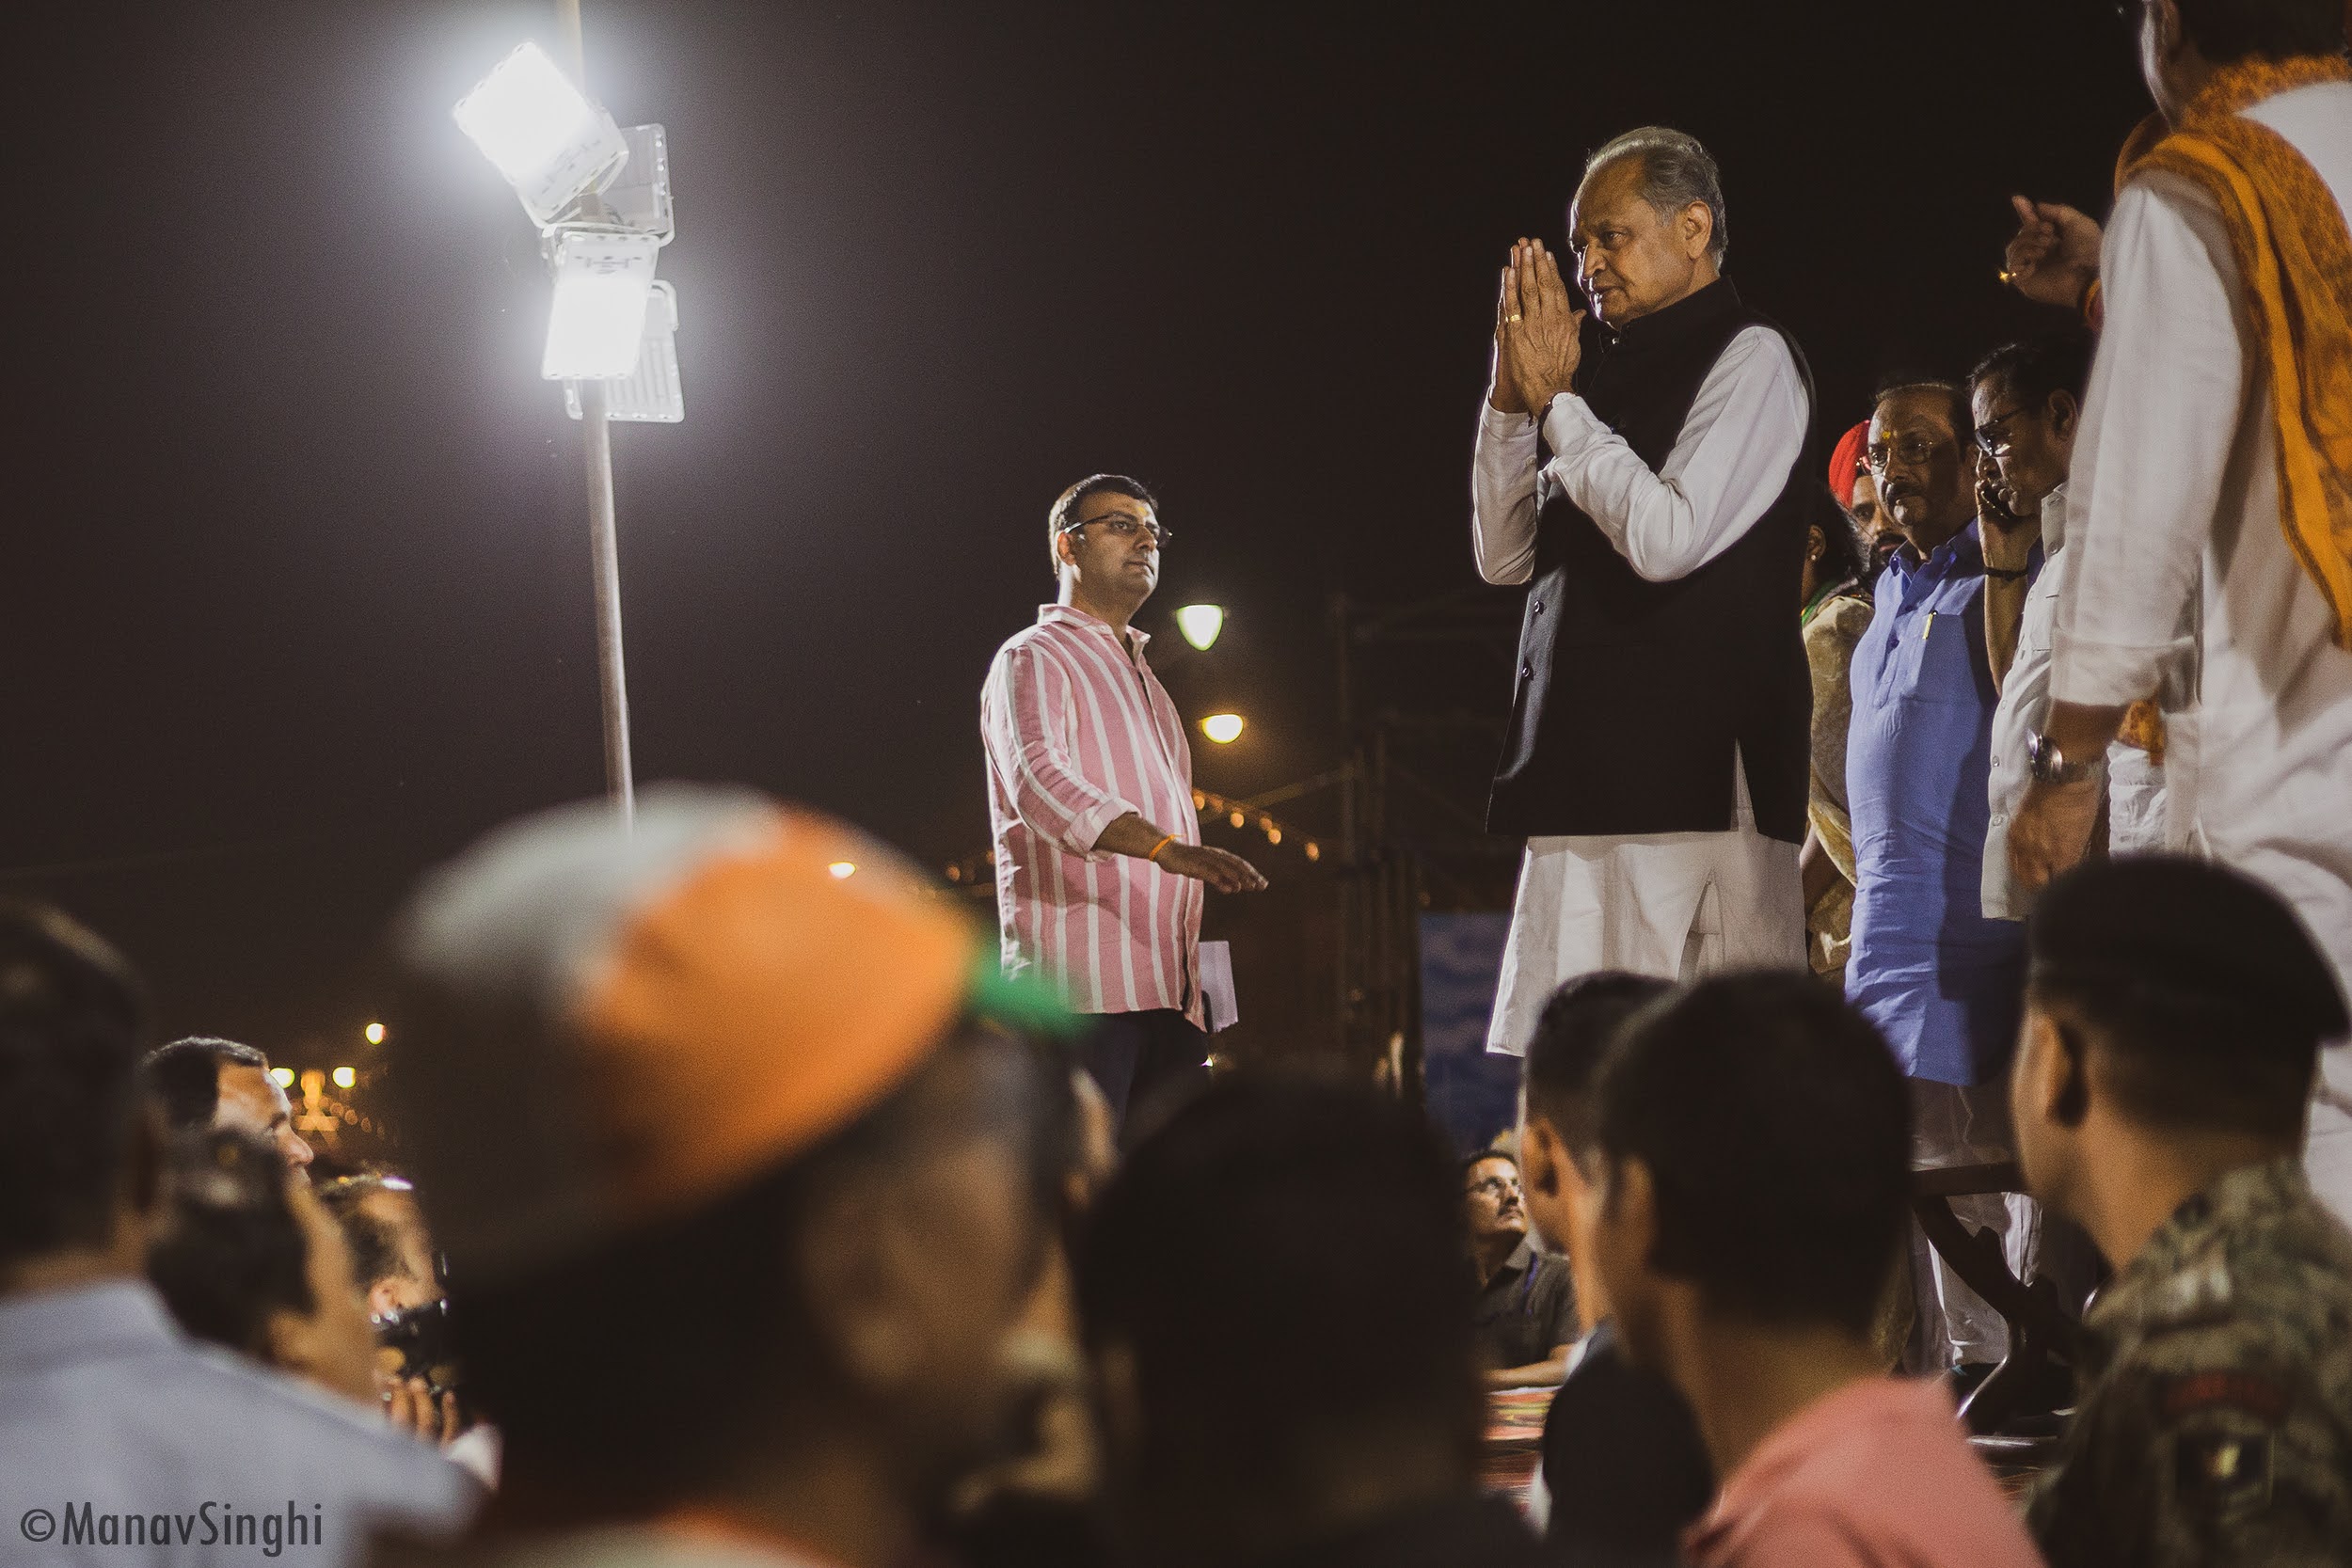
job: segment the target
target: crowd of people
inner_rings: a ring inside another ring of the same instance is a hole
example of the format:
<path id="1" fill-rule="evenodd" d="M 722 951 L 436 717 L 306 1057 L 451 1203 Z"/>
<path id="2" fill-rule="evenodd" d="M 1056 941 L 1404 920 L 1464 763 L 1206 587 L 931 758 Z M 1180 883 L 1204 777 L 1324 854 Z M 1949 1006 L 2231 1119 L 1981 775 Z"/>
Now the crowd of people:
<path id="1" fill-rule="evenodd" d="M 1968 1444 L 1945 1381 L 1901 1374 L 1882 1332 L 1910 1220 L 1915 1100 L 1883 1030 L 1804 969 L 1747 970 L 1686 982 L 1605 972 L 1562 987 L 1527 1044 L 1518 1151 L 1458 1157 L 1421 1109 L 1346 1079 L 1244 1073 L 1194 1088 L 1119 1148 L 1113 1113 L 1073 1048 L 1083 1021 L 1045 989 L 1006 976 L 957 907 L 851 829 L 742 792 L 673 786 L 648 794 L 632 835 L 602 806 L 569 807 L 505 829 L 425 881 L 397 927 L 403 1001 L 390 1088 L 406 1167 L 318 1184 L 258 1053 L 215 1038 L 149 1048 L 138 981 L 98 937 L 47 908 L 0 911 L 0 1484 L 16 1528 L 6 1561 L 612 1563 L 1291 1565 L 2339 1563 L 2352 1542 L 2352 1235 L 2313 1197 L 2299 1166 L 2309 1087 L 2322 1046 L 2351 1027 L 2329 964 L 2287 904 L 2255 880 L 2204 861 L 2155 853 L 2087 864 L 2045 889 L 2024 929 L 2025 1018 L 2006 1096 L 2026 1185 L 2112 1264 L 2063 1438 L 2020 1509 Z M 1490 1388 L 1553 1382 L 1534 1509 L 1483 1492 L 1478 1460 Z"/>
<path id="2" fill-rule="evenodd" d="M 1522 1060 L 1518 1125 L 1498 1147 L 1457 1151 L 1397 1080 L 1206 1069 L 1206 1031 L 1232 1010 L 1198 942 L 1203 895 L 1262 888 L 1254 866 L 1200 843 L 1184 727 L 1133 628 L 1168 538 L 1150 489 L 1118 474 L 1073 484 L 1047 518 L 1058 601 L 1002 650 L 982 694 L 1001 927 L 993 942 L 895 854 L 837 821 L 737 789 L 664 786 L 626 824 L 601 804 L 549 811 L 498 831 L 416 888 L 390 938 L 400 993 L 382 1086 L 399 1165 L 326 1175 L 264 1052 L 211 1036 L 157 1043 L 140 981 L 102 938 L 47 906 L 0 906 L 0 1563 L 302 1562 L 622 1568 L 1454 1568 L 2328 1564 L 2352 1560 L 2352 1101 L 2343 1093 L 2352 931 L 2352 78 L 2338 0 L 2137 0 L 2141 52 L 2160 121 L 2125 150 L 2110 220 L 2021 199 L 2004 279 L 2078 321 L 1989 353 L 1963 379 L 1897 373 L 1819 466 L 1811 377 L 1795 341 L 1733 290 L 1714 160 L 1680 132 L 1637 130 L 1593 155 L 1569 214 L 1573 287 L 1542 242 L 1521 240 L 1503 271 L 1471 482 L 1479 569 L 1529 594 L 1492 827 L 1528 841 L 1490 1039 Z M 1993 1469 L 1959 1403 L 2011 1350 L 2007 1324 L 1915 1222 L 1929 1172 L 1976 1172 L 1950 1201 L 1982 1250 L 2074 1315 L 2029 1463 Z M 1533 1388 L 1547 1395 L 1539 1482 L 1519 1498 L 1481 1484 L 1489 1400 Z"/>

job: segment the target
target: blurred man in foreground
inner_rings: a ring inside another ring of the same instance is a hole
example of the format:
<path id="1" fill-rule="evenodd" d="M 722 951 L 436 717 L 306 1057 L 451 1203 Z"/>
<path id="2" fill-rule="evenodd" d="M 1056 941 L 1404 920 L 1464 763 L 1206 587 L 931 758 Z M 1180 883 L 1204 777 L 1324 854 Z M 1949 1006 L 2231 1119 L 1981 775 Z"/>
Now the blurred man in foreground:
<path id="1" fill-rule="evenodd" d="M 1529 1211 L 1541 1233 L 1565 1250 L 1575 1277 L 1575 1297 L 1588 1332 L 1546 1415 L 1541 1470 L 1548 1495 L 1547 1541 L 1570 1562 L 1626 1568 L 1679 1563 L 1678 1540 L 1714 1495 L 1713 1470 L 1686 1401 L 1663 1376 L 1629 1362 L 1610 1315 L 1593 1257 L 1598 1173 L 1597 1079 L 1617 1035 L 1638 1011 L 1671 990 L 1663 980 L 1618 972 L 1598 972 L 1567 983 L 1548 1004 L 1526 1048 L 1521 1137 Z"/>
<path id="2" fill-rule="evenodd" d="M 1081 1311 L 1101 1389 L 1113 1512 L 1133 1563 L 1156 1568 L 1534 1568 L 1541 1549 L 1507 1502 L 1479 1496 L 1475 1469 L 1485 1414 L 1476 1374 L 1456 1164 L 1425 1120 L 1367 1089 L 1239 1080 L 1217 1085 L 1136 1148 L 1104 1194 L 1080 1252 Z"/>
<path id="3" fill-rule="evenodd" d="M 408 997 L 397 1073 L 419 1188 L 452 1269 L 452 1325 L 472 1391 L 504 1435 L 502 1488 L 464 1560 L 487 1563 L 758 1561 L 879 1568 L 903 1560 L 957 1481 L 1012 1444 L 1025 1392 L 1016 1331 L 1041 1272 L 1063 1160 L 1039 1126 L 1039 1055 L 991 1022 L 1024 994 L 1001 980 L 956 908 L 930 896 L 897 857 L 834 823 L 745 793 L 670 787 L 642 796 L 632 833 L 601 802 L 548 814 L 504 830 L 427 881 L 405 915 L 398 944 Z"/>
<path id="4" fill-rule="evenodd" d="M 1690 1402 L 1722 1484 L 1712 1508 L 1685 1542 L 1695 1568 L 1805 1564 L 1818 1568 L 1876 1568 L 1889 1562 L 1941 1568 L 2038 1568 L 2033 1547 L 1991 1477 L 1965 1444 L 1942 1381 L 1889 1378 L 1870 1331 L 1882 1294 L 1901 1254 L 1910 1177 L 1906 1088 L 1881 1038 L 1865 1020 L 1807 974 L 1759 972 L 1711 978 L 1635 1019 L 1602 1071 L 1598 1132 L 1602 1191 L 1595 1250 L 1606 1293 L 1631 1354 L 1670 1378 Z"/>
<path id="5" fill-rule="evenodd" d="M 199 1565 L 268 1555 L 304 1568 L 356 1568 L 376 1527 L 440 1534 L 459 1528 L 480 1500 L 474 1483 L 428 1448 L 388 1429 L 379 1417 L 231 1354 L 190 1342 L 143 1275 L 147 1247 L 160 1217 L 161 1148 L 155 1126 L 143 1112 L 138 1069 L 146 1020 L 138 988 L 122 960 L 92 934 L 49 909 L 0 907 L 0 1561 Z"/>
<path id="6" fill-rule="evenodd" d="M 2330 967 L 2284 903 L 2251 879 L 2202 862 L 2150 856 L 2084 867 L 2049 887 L 2031 918 L 2028 1011 L 2010 1088 L 2025 1178 L 2053 1210 L 2082 1223 L 2117 1270 L 2086 1321 L 2093 1342 L 2086 1388 L 2054 1468 L 2042 1478 L 2027 1517 L 2053 1568 L 2122 1562 L 2159 1567 L 2344 1564 L 2352 1559 L 2352 1237 L 2314 1196 L 2298 1162 L 2303 1116 L 2321 1043 L 2348 1027 Z"/>

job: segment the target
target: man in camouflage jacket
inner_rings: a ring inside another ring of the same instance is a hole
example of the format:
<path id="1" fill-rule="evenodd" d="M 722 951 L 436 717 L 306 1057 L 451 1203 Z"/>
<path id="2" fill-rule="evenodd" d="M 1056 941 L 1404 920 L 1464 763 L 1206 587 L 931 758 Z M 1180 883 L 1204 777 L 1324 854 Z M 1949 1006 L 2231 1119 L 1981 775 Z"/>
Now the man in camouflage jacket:
<path id="1" fill-rule="evenodd" d="M 2320 1046 L 2345 1034 L 2348 1021 L 2330 970 L 2287 907 L 2259 884 L 2203 862 L 2147 856 L 2091 865 L 2057 883 L 2032 916 L 2026 1021 L 2010 1086 L 2026 1180 L 2045 1204 L 2084 1225 L 2118 1271 L 2090 1312 L 2083 1390 L 2056 1463 L 2027 1500 L 2028 1525 L 2053 1567 L 2352 1564 L 2352 1236 L 2313 1196 L 2300 1168 L 2301 1120 Z"/>

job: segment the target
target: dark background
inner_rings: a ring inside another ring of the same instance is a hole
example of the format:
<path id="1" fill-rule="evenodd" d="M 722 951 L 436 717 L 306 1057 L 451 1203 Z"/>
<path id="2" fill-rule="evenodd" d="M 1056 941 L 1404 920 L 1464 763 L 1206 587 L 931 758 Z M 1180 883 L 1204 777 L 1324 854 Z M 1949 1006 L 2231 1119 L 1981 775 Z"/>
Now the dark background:
<path id="1" fill-rule="evenodd" d="M 1470 587 L 1465 475 L 1499 262 L 1515 235 L 1558 237 L 1583 153 L 1613 133 L 1656 119 L 1697 133 L 1724 165 L 1733 277 L 1800 336 L 1820 379 L 1824 436 L 1861 415 L 1873 376 L 1899 364 L 1957 372 L 1998 340 L 2051 322 L 1995 285 L 2011 189 L 2104 211 L 2113 150 L 2144 106 L 2122 26 L 2101 0 L 1394 7 L 588 3 L 590 86 L 621 120 L 667 124 L 681 231 L 660 264 L 680 291 L 688 422 L 616 431 L 628 661 L 639 776 L 738 779 L 845 812 L 940 866 L 986 845 L 976 692 L 992 650 L 1048 596 L 1041 515 L 1064 483 L 1107 467 L 1152 482 L 1176 537 L 1148 626 L 1198 597 L 1232 607 L 1227 641 L 1169 676 L 1190 705 L 1236 705 L 1252 726 L 1233 749 L 1196 748 L 1203 786 L 1245 796 L 1324 768 L 1336 749 L 1324 606 L 1334 592 L 1391 603 Z M 414 874 L 502 817 L 602 787 L 588 558 L 577 429 L 535 372 L 548 288 L 525 217 L 449 118 L 452 103 L 522 36 L 553 41 L 552 4 L 150 4 L 55 8 L 12 40 L 9 560 L 0 578 L 0 889 L 56 898 L 119 941 L 154 982 L 167 1029 L 230 1033 L 303 1066 L 342 1059 L 381 998 L 370 954 Z M 1259 1027 L 1312 1027 L 1329 995 L 1268 932 L 1313 928 L 1328 872 L 1258 839 L 1252 852 L 1288 892 L 1241 922 L 1244 1002 Z M 1329 832 L 1328 800 L 1307 799 L 1291 819 Z M 1462 699 L 1501 708 L 1507 676 Z"/>

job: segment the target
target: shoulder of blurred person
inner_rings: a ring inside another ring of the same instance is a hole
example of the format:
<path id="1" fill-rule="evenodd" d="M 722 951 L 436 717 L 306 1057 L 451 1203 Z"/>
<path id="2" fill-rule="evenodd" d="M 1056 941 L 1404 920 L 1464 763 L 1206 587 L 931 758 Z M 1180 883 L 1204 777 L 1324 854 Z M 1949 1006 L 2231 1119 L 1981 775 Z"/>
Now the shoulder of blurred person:
<path id="1" fill-rule="evenodd" d="M 2295 1160 L 2235 1170 L 2187 1201 L 2101 1295 L 2088 1322 L 2095 1345 L 2092 1385 L 2055 1468 L 2030 1500 L 2028 1520 L 2053 1565 L 2130 1560 L 2159 1563 L 2222 1561 L 2284 1563 L 2352 1561 L 2352 1236 L 2314 1196 Z"/>
<path id="2" fill-rule="evenodd" d="M 731 1520 L 686 1515 L 657 1523 L 606 1526 L 562 1533 L 488 1534 L 447 1545 L 405 1540 L 386 1541 L 369 1555 L 367 1568 L 835 1568 L 833 1564 L 782 1540 L 755 1532 Z"/>
<path id="3" fill-rule="evenodd" d="M 1716 1487 L 1713 1470 L 1689 1405 L 1661 1375 L 1635 1365 L 1626 1354 L 1613 1324 L 1604 1323 L 1595 1329 L 1549 1408 L 1542 1439 L 1543 1476 L 1552 1502 L 1547 1537 L 1555 1548 L 1574 1551 L 1579 1559 L 1632 1565 L 1677 1562 L 1680 1533 L 1702 1514 Z"/>
<path id="4" fill-rule="evenodd" d="M 176 1552 L 158 1544 L 151 1561 L 222 1561 L 223 1530 L 249 1525 L 258 1556 L 273 1529 L 295 1561 L 346 1568 L 358 1560 L 371 1523 L 444 1535 L 464 1526 L 480 1498 L 474 1484 L 428 1448 L 394 1433 L 368 1410 L 189 1342 L 139 1272 L 147 1237 L 161 1207 L 161 1146 L 137 1074 L 148 1021 L 143 992 L 129 966 L 100 939 L 53 909 L 0 903 L 0 1513 L 38 1549 L 35 1516 L 49 1513 L 60 1554 L 72 1544 L 75 1509 L 98 1547 L 163 1522 L 174 1528 Z M 304 1544 L 298 1523 L 325 1536 Z"/>
<path id="5" fill-rule="evenodd" d="M 475 1481 L 426 1445 L 393 1431 L 370 1411 L 228 1351 L 193 1342 L 172 1321 L 160 1297 L 145 1282 L 127 1280 L 0 1298 L 0 1452 L 8 1456 L 0 1494 L 12 1518 L 25 1507 L 83 1500 L 129 1512 L 181 1514 L 208 1503 L 234 1512 L 283 1514 L 289 1500 L 323 1509 L 332 1562 L 356 1562 L 362 1531 L 370 1522 L 431 1537 L 453 1535 L 469 1520 L 484 1497 Z"/>
<path id="6" fill-rule="evenodd" d="M 1089 1223 L 1078 1256 L 1079 1306 L 1104 1409 L 1105 1494 L 1121 1544 L 1143 1568 L 1478 1568 L 1537 1561 L 1541 1547 L 1513 1509 L 1481 1495 L 1475 1465 L 1485 1423 L 1471 1328 L 1468 1228 L 1457 1162 L 1424 1117 L 1365 1088 L 1242 1077 L 1215 1086 L 1132 1150 Z"/>

